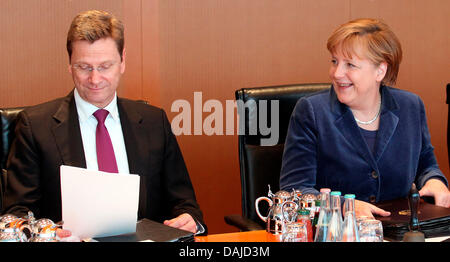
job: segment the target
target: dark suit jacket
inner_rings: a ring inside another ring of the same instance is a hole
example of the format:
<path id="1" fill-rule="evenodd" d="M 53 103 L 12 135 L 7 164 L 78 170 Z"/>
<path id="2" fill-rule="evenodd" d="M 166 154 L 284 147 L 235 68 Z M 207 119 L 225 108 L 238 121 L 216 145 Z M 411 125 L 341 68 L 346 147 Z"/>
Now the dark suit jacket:
<path id="1" fill-rule="evenodd" d="M 306 193 L 316 193 L 321 188 L 327 187 L 344 193 L 354 193 L 358 199 L 366 201 L 375 202 L 403 197 L 407 195 L 414 181 L 419 190 L 429 178 L 436 177 L 447 183 L 445 177 L 439 169 L 430 140 L 424 106 L 422 101 L 418 96 L 403 90 L 382 86 L 381 90 L 382 100 L 379 129 L 376 137 L 374 153 L 370 150 L 349 108 L 338 100 L 333 88 L 303 99 L 299 100 L 292 114 L 285 144 L 280 181 L 280 187 L 285 190 L 299 189 Z"/>
<path id="2" fill-rule="evenodd" d="M 34 212 L 37 217 L 49 218 L 56 222 L 61 220 L 60 166 L 65 165 L 85 168 L 86 166 L 77 112 L 73 92 L 66 97 L 28 108 L 21 113 L 17 124 L 15 141 L 12 145 L 8 163 L 8 180 L 5 201 L 6 212 L 22 215 L 29 209 Z M 131 174 L 138 174 L 140 178 L 140 196 L 138 214 L 138 218 L 147 218 L 157 221 L 175 217 L 186 212 L 191 214 L 193 218 L 204 225 L 202 214 L 196 201 L 195 194 L 180 149 L 172 132 L 170 124 L 164 111 L 155 107 L 118 97 L 118 107 Z"/>

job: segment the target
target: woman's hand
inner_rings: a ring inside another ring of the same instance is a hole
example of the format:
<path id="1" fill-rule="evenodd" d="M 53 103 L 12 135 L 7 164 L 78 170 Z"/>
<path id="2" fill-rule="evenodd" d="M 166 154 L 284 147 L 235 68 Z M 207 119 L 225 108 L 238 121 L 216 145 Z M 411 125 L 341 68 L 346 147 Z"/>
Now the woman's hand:
<path id="1" fill-rule="evenodd" d="M 355 213 L 356 217 L 365 216 L 370 217 L 374 217 L 374 213 L 375 215 L 384 216 L 389 216 L 391 213 L 380 208 L 376 207 L 376 206 L 366 202 L 358 200 L 355 200 Z"/>
<path id="2" fill-rule="evenodd" d="M 435 203 L 435 205 L 444 207 L 449 208 L 450 206 L 450 192 L 446 185 L 440 180 L 438 179 L 429 179 L 422 188 L 419 192 L 420 197 L 421 196 L 429 196 L 434 197 Z"/>

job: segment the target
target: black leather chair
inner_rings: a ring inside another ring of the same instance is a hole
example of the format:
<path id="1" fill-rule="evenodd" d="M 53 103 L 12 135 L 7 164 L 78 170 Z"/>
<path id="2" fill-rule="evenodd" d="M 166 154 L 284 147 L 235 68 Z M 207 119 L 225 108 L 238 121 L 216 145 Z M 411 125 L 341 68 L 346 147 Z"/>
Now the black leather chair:
<path id="1" fill-rule="evenodd" d="M 285 139 L 290 119 L 291 114 L 298 100 L 302 97 L 330 88 L 330 83 L 317 83 L 313 84 L 303 84 L 249 88 L 244 88 L 236 91 L 235 96 L 237 101 L 240 125 L 240 128 L 245 127 L 245 132 L 240 130 L 238 136 L 240 170 L 242 197 L 242 215 L 229 215 L 225 216 L 226 223 L 236 227 L 242 231 L 259 230 L 265 228 L 265 224 L 257 215 L 255 207 L 255 200 L 261 196 L 267 196 L 269 184 L 273 194 L 279 190 L 279 178 Z M 270 127 L 278 124 L 279 129 L 277 140 L 273 141 L 273 134 L 268 134 L 261 132 L 259 126 L 261 118 L 257 116 L 261 109 L 261 105 L 265 105 L 260 101 L 266 101 L 269 114 L 265 114 L 268 118 L 266 126 Z M 268 207 L 261 204 L 260 211 L 265 215 L 268 211 Z M 271 114 L 277 111 L 277 102 L 279 114 L 273 115 L 279 119 L 272 119 Z M 267 141 L 273 142 L 268 146 Z M 247 102 L 253 100 L 255 102 Z"/>
<path id="2" fill-rule="evenodd" d="M 1 170 L 0 183 L 0 212 L 3 208 L 3 194 L 5 190 L 7 181 L 6 172 L 6 164 L 12 140 L 14 139 L 15 133 L 15 128 L 18 114 L 25 108 L 23 107 L 18 107 L 16 108 L 8 108 L 0 109 L 0 118 L 1 122 L 0 123 L 1 132 L 0 149 L 1 147 L 0 154 L 0 166 Z"/>
<path id="3" fill-rule="evenodd" d="M 447 142 L 448 154 L 449 166 L 450 164 L 450 83 L 448 83 L 446 87 L 446 102 L 448 105 L 448 115 L 447 132 Z"/>

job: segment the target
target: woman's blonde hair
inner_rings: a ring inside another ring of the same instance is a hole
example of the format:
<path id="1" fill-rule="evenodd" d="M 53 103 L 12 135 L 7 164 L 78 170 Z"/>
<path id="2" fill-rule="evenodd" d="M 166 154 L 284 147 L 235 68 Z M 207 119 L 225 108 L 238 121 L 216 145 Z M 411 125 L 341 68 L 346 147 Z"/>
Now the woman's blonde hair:
<path id="1" fill-rule="evenodd" d="M 366 58 L 371 60 L 376 66 L 383 62 L 387 62 L 387 71 L 382 83 L 389 85 L 395 85 L 402 57 L 402 50 L 400 42 L 396 36 L 386 24 L 376 19 L 365 18 L 353 20 L 338 27 L 329 38 L 327 42 L 327 47 L 330 53 L 341 52 L 346 56 L 350 58 L 355 55 L 361 58 Z"/>

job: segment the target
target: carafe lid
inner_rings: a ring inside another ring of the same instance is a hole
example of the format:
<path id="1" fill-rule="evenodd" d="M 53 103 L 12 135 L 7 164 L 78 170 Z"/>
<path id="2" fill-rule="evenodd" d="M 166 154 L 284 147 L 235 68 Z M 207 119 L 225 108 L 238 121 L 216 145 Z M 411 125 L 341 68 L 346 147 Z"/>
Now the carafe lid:
<path id="1" fill-rule="evenodd" d="M 286 201 L 291 199 L 292 197 L 291 193 L 288 192 L 283 190 L 279 190 L 281 191 L 276 192 L 274 196 L 274 199 L 277 199 L 282 202 Z"/>
<path id="2" fill-rule="evenodd" d="M 355 198 L 355 194 L 345 194 L 344 198 L 353 198 L 354 199 Z"/>

